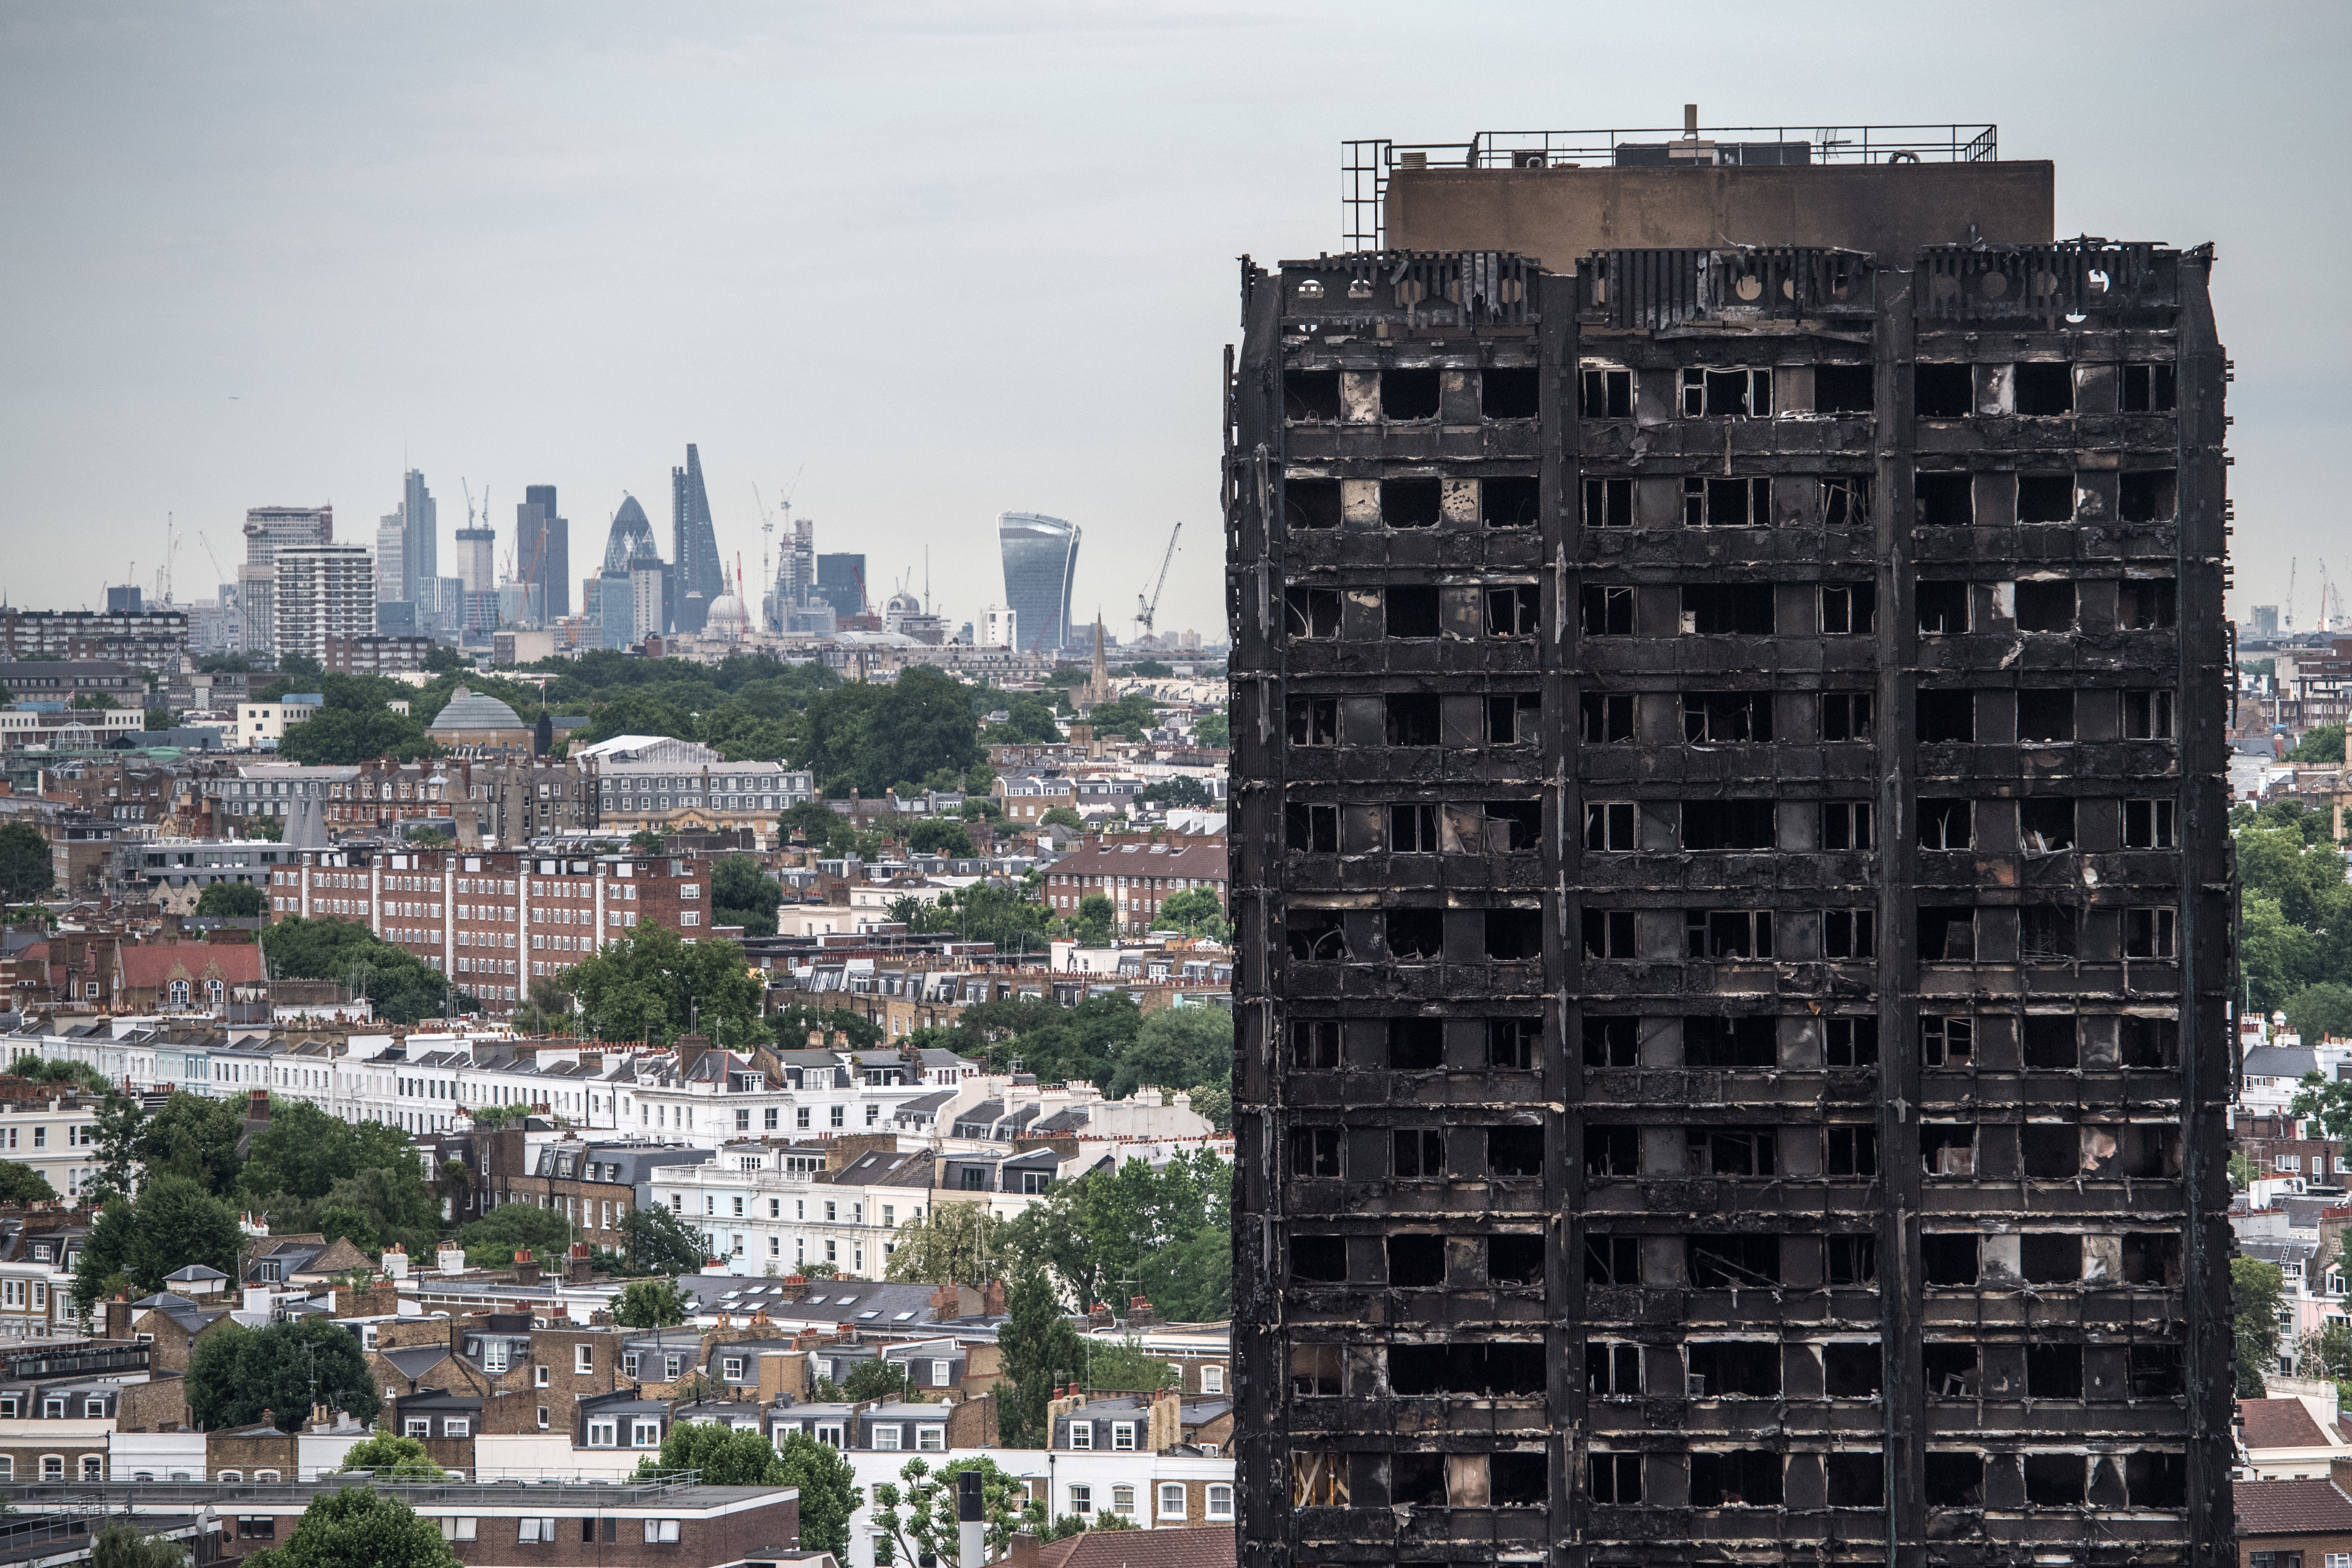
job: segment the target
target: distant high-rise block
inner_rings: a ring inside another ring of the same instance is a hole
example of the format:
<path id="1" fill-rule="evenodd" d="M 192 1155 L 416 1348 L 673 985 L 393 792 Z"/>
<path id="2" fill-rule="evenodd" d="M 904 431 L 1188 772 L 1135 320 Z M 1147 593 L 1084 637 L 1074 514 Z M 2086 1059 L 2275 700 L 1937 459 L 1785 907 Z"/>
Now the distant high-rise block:
<path id="1" fill-rule="evenodd" d="M 1023 652 L 1057 652 L 1074 644 L 1067 623 L 1081 531 L 1075 523 L 1039 514 L 1008 511 L 1000 514 L 999 525 L 1006 601 L 1017 619 Z"/>
<path id="2" fill-rule="evenodd" d="M 412 469 L 406 474 L 402 514 L 404 525 L 400 598 L 422 604 L 433 598 L 432 590 L 425 585 L 437 576 L 437 507 L 420 471 Z"/>
<path id="3" fill-rule="evenodd" d="M 525 501 L 519 509 L 516 556 L 517 572 L 525 579 L 538 585 L 541 618 L 550 625 L 571 615 L 571 583 L 568 544 L 568 521 L 558 515 L 556 488 L 551 485 L 527 486 Z"/>
<path id="4" fill-rule="evenodd" d="M 320 544 L 332 542 L 332 507 L 258 507 L 248 510 L 243 530 L 247 543 L 247 564 L 270 567 L 278 550 L 289 546 Z"/>
<path id="5" fill-rule="evenodd" d="M 407 591 L 404 569 L 406 528 L 404 504 L 381 518 L 376 533 L 376 579 L 380 602 L 400 599 Z"/>
<path id="6" fill-rule="evenodd" d="M 495 530 L 488 527 L 467 527 L 455 531 L 457 547 L 456 564 L 466 592 L 475 594 L 494 592 L 497 585 L 494 563 Z"/>
<path id="7" fill-rule="evenodd" d="M 814 596 L 829 603 L 837 617 L 864 614 L 866 606 L 865 574 L 866 557 L 863 553 L 834 553 L 816 555 Z"/>
<path id="8" fill-rule="evenodd" d="M 360 545 L 320 545 L 280 548 L 274 564 L 275 651 L 281 657 L 294 653 L 323 660 L 329 637 L 372 637 L 377 629 L 373 562 Z"/>
<path id="9" fill-rule="evenodd" d="M 710 510 L 696 446 L 688 444 L 685 467 L 673 469 L 673 556 L 676 581 L 672 608 L 688 595 L 698 595 L 706 605 L 725 591 L 725 574 L 720 562 Z"/>

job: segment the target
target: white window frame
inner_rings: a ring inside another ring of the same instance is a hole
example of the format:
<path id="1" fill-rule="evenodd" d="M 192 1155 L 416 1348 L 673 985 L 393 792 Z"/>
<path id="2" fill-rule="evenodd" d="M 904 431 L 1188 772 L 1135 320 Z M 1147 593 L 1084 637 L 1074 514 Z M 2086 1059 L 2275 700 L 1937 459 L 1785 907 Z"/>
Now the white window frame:
<path id="1" fill-rule="evenodd" d="M 1187 1489 L 1182 1482 L 1162 1482 L 1156 1486 L 1156 1517 L 1160 1520 L 1182 1520 L 1188 1517 Z M 1171 1495 L 1174 1502 L 1174 1508 L 1170 1507 Z"/>
<path id="2" fill-rule="evenodd" d="M 632 1420 L 632 1447 L 658 1449 L 661 1445 L 661 1424 L 658 1418 L 638 1417 Z"/>
<path id="3" fill-rule="evenodd" d="M 1234 1519 L 1234 1489 L 1230 1484 L 1212 1483 L 1206 1489 L 1206 1517 L 1212 1521 Z"/>
<path id="4" fill-rule="evenodd" d="M 1111 1449 L 1115 1452 L 1135 1452 L 1137 1446 L 1137 1424 L 1129 1420 L 1111 1423 Z"/>
<path id="5" fill-rule="evenodd" d="M 916 1429 L 916 1447 L 919 1451 L 938 1452 L 944 1450 L 944 1426 L 938 1424 L 919 1424 Z"/>
<path id="6" fill-rule="evenodd" d="M 1079 1418 L 1071 1420 L 1067 1430 L 1069 1451 L 1092 1451 L 1094 1447 L 1094 1428 L 1092 1420 Z"/>
<path id="7" fill-rule="evenodd" d="M 574 1373 L 578 1375 L 593 1374 L 593 1346 L 584 1343 L 577 1343 L 574 1347 Z"/>
<path id="8" fill-rule="evenodd" d="M 1211 1394 L 1222 1394 L 1224 1391 L 1224 1367 L 1217 1364 L 1209 1364 L 1202 1367 L 1201 1377 L 1202 1393 Z"/>
<path id="9" fill-rule="evenodd" d="M 901 1449 L 903 1434 L 901 1426 L 896 1423 L 885 1422 L 877 1424 L 871 1428 L 872 1447 L 876 1451 L 895 1452 Z"/>
<path id="10" fill-rule="evenodd" d="M 617 1447 L 616 1438 L 616 1424 L 615 1419 L 607 1417 L 593 1419 L 587 1425 L 587 1447 L 609 1448 Z"/>
<path id="11" fill-rule="evenodd" d="M 1083 1518 L 1093 1513 L 1092 1490 L 1091 1485 L 1087 1483 L 1071 1483 L 1068 1488 L 1068 1513 Z"/>

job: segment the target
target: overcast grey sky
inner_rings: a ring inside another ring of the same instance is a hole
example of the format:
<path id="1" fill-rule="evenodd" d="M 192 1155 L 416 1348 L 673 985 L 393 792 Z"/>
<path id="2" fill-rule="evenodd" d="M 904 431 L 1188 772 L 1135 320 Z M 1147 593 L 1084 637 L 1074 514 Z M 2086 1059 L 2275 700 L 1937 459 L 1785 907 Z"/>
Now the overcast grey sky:
<path id="1" fill-rule="evenodd" d="M 161 561 L 167 510 L 188 532 L 175 572 L 183 598 L 210 591 L 200 528 L 233 575 L 247 505 L 332 502 L 340 537 L 371 544 L 407 457 L 440 497 L 443 541 L 487 488 L 504 554 L 525 484 L 558 485 L 579 575 L 625 490 L 638 495 L 669 551 L 667 470 L 699 443 L 722 548 L 761 571 L 755 483 L 772 502 L 794 474 L 822 550 L 864 550 L 875 596 L 904 574 L 958 622 L 1003 596 L 992 518 L 1006 507 L 1055 512 L 1085 527 L 1076 599 L 1122 635 L 1175 520 L 1187 525 L 1159 623 L 1211 632 L 1223 616 L 1215 508 L 1219 352 L 1234 336 L 1236 255 L 1274 258 L 1341 248 L 1337 143 L 1352 135 L 1446 141 L 1486 130 L 1672 124 L 1693 99 L 1708 124 L 1998 121 L 2005 156 L 2057 160 L 2060 232 L 2217 245 L 2219 321 L 2234 356 L 2240 609 L 2284 598 L 2288 557 L 2302 556 L 2299 625 L 2311 625 L 2320 553 L 2352 602 L 2352 531 L 2344 527 L 2347 289 L 2316 267 L 2346 257 L 2347 9 L 2339 5 L 1939 5 L 1202 4 L 224 4 L 0 3 L 0 585 L 16 604 L 79 605 Z"/>

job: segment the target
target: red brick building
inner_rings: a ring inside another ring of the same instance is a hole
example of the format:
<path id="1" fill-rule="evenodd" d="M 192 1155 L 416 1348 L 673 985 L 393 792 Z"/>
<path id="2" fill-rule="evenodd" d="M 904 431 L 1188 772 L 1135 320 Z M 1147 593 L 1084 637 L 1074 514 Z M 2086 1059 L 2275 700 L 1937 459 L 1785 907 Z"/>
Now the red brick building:
<path id="1" fill-rule="evenodd" d="M 2326 1568 L 2352 1552 L 2352 1498 L 2346 1491 L 2352 1462 L 2337 1461 L 2330 1479 L 2239 1481 L 2232 1487 L 2239 1527 L 2238 1559 L 2241 1568 Z"/>
<path id="2" fill-rule="evenodd" d="M 270 920 L 329 917 L 364 922 L 382 938 L 407 949 L 478 996 L 491 1013 L 509 1011 L 526 995 L 530 978 L 565 971 L 644 920 L 673 930 L 689 942 L 709 936 L 712 926 L 711 867 L 698 858 L 647 855 L 553 855 L 523 851 L 399 850 L 352 846 L 299 852 L 300 865 L 270 873 Z"/>
<path id="3" fill-rule="evenodd" d="M 1215 892 L 1221 905 L 1229 909 L 1226 837 L 1222 834 L 1199 837 L 1156 834 L 1129 837 L 1090 837 L 1082 848 L 1053 865 L 1045 874 L 1046 902 L 1057 917 L 1075 916 L 1084 897 L 1098 893 L 1112 900 L 1116 930 L 1139 932 L 1150 928 L 1164 901 L 1181 892 L 1204 889 Z"/>

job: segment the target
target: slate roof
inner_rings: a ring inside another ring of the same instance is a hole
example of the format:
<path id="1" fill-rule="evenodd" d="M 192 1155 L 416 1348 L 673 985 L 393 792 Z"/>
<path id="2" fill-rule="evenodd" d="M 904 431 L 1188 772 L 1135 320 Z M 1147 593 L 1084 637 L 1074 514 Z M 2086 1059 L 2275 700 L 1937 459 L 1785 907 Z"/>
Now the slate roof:
<path id="1" fill-rule="evenodd" d="M 378 1354 L 395 1367 L 404 1378 L 414 1381 L 425 1375 L 450 1355 L 446 1344 L 436 1343 L 427 1345 L 407 1346 L 378 1351 Z"/>
<path id="2" fill-rule="evenodd" d="M 2315 1535 L 2352 1533 L 2352 1500 L 2328 1479 L 2240 1481 L 2233 1484 L 2234 1500 L 2242 1536 L 2273 1535 Z"/>
<path id="3" fill-rule="evenodd" d="M 2299 1079 L 2306 1073 L 2319 1070 L 2316 1050 L 2312 1047 L 2257 1047 L 2245 1053 L 2243 1069 L 2245 1076 Z"/>

